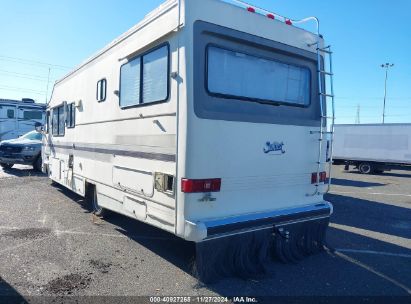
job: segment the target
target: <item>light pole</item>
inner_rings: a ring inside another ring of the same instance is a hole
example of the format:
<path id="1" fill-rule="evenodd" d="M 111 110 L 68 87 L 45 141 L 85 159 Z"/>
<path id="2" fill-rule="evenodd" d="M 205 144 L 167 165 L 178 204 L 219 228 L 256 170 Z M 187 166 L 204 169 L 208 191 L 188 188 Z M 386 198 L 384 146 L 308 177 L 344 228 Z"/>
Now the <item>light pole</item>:
<path id="1" fill-rule="evenodd" d="M 386 102 L 387 90 L 387 86 L 388 72 L 389 68 L 393 67 L 394 65 L 395 64 L 386 63 L 384 64 L 382 64 L 381 67 L 386 69 L 385 74 L 385 84 L 384 97 L 383 114 L 383 120 L 382 122 L 384 125 L 385 121 L 385 114 Z"/>

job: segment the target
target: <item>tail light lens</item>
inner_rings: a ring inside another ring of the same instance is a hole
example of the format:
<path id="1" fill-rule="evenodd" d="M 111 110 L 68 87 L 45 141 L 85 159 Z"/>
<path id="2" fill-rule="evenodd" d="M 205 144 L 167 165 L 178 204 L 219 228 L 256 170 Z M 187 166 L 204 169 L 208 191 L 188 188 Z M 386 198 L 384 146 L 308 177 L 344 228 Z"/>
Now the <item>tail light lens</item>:
<path id="1" fill-rule="evenodd" d="M 220 178 L 216 178 L 214 179 L 182 179 L 181 182 L 181 191 L 185 193 L 190 193 L 211 192 L 219 192 L 221 188 L 221 180 Z"/>
<path id="2" fill-rule="evenodd" d="M 288 25 L 292 25 L 292 21 L 289 19 L 288 19 L 284 22 Z"/>
<path id="3" fill-rule="evenodd" d="M 273 14 L 269 13 L 268 15 L 267 13 L 267 17 L 270 19 L 273 19 L 274 21 L 275 17 Z"/>
<path id="4" fill-rule="evenodd" d="M 319 181 L 318 183 L 325 183 L 327 178 L 326 172 L 320 172 L 319 175 Z M 314 173 L 312 173 L 311 179 L 311 183 L 313 184 L 317 184 L 317 174 L 316 172 Z"/>
<path id="5" fill-rule="evenodd" d="M 247 11 L 252 12 L 250 13 L 254 13 L 257 11 L 252 7 L 247 7 Z"/>

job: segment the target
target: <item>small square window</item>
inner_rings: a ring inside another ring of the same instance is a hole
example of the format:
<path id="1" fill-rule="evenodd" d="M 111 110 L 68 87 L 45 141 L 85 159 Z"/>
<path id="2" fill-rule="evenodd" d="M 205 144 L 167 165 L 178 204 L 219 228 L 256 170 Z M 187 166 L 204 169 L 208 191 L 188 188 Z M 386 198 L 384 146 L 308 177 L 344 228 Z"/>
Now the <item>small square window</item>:
<path id="1" fill-rule="evenodd" d="M 101 80 L 97 82 L 97 87 L 96 98 L 98 102 L 102 102 L 106 100 L 107 82 L 107 80 L 105 79 L 101 79 Z"/>
<path id="2" fill-rule="evenodd" d="M 67 119 L 66 124 L 67 122 L 67 128 L 74 128 L 75 126 L 75 105 L 76 104 L 72 103 L 67 105 L 69 106 L 67 107 L 68 111 L 66 119 Z"/>
<path id="3" fill-rule="evenodd" d="M 12 109 L 8 109 L 7 112 L 7 118 L 15 118 L 15 111 Z"/>

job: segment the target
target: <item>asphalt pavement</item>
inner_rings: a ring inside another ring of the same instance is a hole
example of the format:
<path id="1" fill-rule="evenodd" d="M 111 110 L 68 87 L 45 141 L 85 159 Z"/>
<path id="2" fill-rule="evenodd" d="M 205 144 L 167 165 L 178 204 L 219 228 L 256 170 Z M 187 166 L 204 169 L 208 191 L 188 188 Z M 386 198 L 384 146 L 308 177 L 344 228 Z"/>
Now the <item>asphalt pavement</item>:
<path id="1" fill-rule="evenodd" d="M 193 245 L 167 233 L 134 220 L 118 215 L 102 220 L 93 216 L 83 199 L 60 187 L 53 186 L 46 176 L 33 171 L 30 167 L 18 166 L 6 172 L 0 171 L 0 300 L 6 296 L 24 299 L 48 296 L 149 296 L 252 296 L 263 301 L 267 297 L 300 297 L 305 300 L 317 297 L 367 297 L 374 299 L 410 300 L 411 288 L 411 171 L 394 171 L 374 176 L 361 175 L 355 172 L 344 172 L 342 166 L 333 167 L 335 178 L 331 193 L 325 198 L 334 204 L 334 213 L 327 239 L 330 250 L 308 258 L 297 264 L 286 265 L 274 262 L 268 264 L 268 273 L 261 278 L 249 280 L 229 278 L 210 285 L 200 284 L 190 273 L 190 264 L 194 249 Z"/>

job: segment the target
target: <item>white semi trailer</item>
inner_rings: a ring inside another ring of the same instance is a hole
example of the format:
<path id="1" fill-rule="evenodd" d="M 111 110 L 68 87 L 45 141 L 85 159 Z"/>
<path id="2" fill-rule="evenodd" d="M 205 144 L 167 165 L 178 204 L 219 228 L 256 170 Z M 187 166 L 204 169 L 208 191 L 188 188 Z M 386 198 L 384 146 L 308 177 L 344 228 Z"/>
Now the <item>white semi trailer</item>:
<path id="1" fill-rule="evenodd" d="M 411 166 L 411 124 L 342 124 L 340 125 L 335 125 L 334 160 L 334 164 L 345 164 L 348 171 L 349 165 L 354 165 L 361 173 L 366 174 L 381 173 L 394 167 L 405 166 Z"/>
<path id="2" fill-rule="evenodd" d="M 56 83 L 47 109 L 49 118 L 43 154 L 44 170 L 52 180 L 89 199 L 97 215 L 106 210 L 117 212 L 167 231 L 197 244 L 197 274 L 204 280 L 230 274 L 243 275 L 262 271 L 270 250 L 281 260 L 294 262 L 307 255 L 321 250 L 333 206 L 322 197 L 330 187 L 326 182 L 327 160 L 327 117 L 325 107 L 327 98 L 332 98 L 333 94 L 324 90 L 325 77 L 332 77 L 328 56 L 332 53 L 319 33 L 317 19 L 292 20 L 239 1 L 201 0 L 169 0 L 131 29 Z M 296 27 L 304 22 L 313 24 L 315 33 Z"/>

